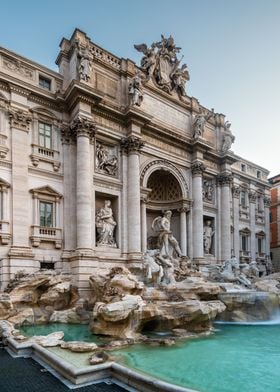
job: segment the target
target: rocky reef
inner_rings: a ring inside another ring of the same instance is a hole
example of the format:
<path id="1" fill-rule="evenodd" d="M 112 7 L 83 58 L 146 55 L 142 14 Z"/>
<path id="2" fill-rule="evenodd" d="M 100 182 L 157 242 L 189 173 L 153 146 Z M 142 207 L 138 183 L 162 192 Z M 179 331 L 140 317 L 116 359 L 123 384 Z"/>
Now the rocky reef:
<path id="1" fill-rule="evenodd" d="M 241 275 L 241 279 L 235 277 L 232 281 L 226 279 L 228 271 L 219 270 L 220 280 L 211 269 L 205 274 L 200 272 L 186 260 L 182 258 L 175 269 L 166 264 L 162 269 L 165 280 L 147 281 L 152 274 L 141 279 L 124 266 L 120 266 L 109 269 L 98 269 L 89 279 L 90 293 L 87 298 L 81 298 L 77 289 L 71 282 L 71 275 L 45 271 L 30 275 L 22 273 L 18 274 L 5 292 L 0 293 L 0 319 L 5 321 L 12 331 L 14 326 L 41 324 L 52 322 L 89 324 L 92 334 L 105 335 L 115 340 L 108 348 L 146 339 L 146 333 L 167 331 L 174 336 L 189 336 L 189 334 L 210 331 L 213 320 L 217 318 L 226 321 L 244 321 L 267 320 L 279 309 L 280 299 L 280 274 L 274 274 L 260 278 Z M 63 343 L 63 337 L 50 336 L 51 345 L 55 339 L 61 347 L 75 351 L 92 350 L 89 346 L 81 348 L 79 342 Z M 36 341 L 43 345 L 47 344 L 44 337 L 38 337 Z M 13 333 L 19 339 L 23 339 L 19 332 Z M 99 356 L 92 361 L 101 361 Z"/>

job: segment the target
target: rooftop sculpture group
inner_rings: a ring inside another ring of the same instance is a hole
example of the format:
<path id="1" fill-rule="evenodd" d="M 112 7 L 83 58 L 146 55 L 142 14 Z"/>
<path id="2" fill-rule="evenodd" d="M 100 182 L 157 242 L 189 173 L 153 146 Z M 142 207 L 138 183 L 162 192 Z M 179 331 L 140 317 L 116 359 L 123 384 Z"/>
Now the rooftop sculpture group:
<path id="1" fill-rule="evenodd" d="M 150 49 L 146 44 L 134 45 L 135 49 L 144 54 L 143 58 L 141 60 L 141 68 L 146 76 L 146 82 L 152 79 L 157 86 L 170 94 L 174 91 L 178 94 L 180 98 L 186 96 L 185 85 L 189 79 L 189 75 L 186 64 L 180 65 L 183 57 L 179 60 L 177 57 L 177 53 L 179 53 L 181 48 L 176 46 L 172 36 L 166 38 L 161 34 L 161 41 L 152 43 Z"/>

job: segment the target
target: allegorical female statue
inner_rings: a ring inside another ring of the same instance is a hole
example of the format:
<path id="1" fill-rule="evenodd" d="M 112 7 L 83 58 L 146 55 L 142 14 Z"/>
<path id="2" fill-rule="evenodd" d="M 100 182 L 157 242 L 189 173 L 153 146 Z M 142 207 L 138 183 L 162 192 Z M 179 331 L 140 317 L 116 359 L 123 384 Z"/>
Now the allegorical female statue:
<path id="1" fill-rule="evenodd" d="M 96 225 L 98 237 L 97 240 L 97 246 L 103 246 L 116 247 L 116 242 L 114 236 L 114 231 L 117 224 L 113 217 L 113 213 L 111 207 L 111 200 L 104 200 L 104 207 L 97 210 L 96 217 Z"/>

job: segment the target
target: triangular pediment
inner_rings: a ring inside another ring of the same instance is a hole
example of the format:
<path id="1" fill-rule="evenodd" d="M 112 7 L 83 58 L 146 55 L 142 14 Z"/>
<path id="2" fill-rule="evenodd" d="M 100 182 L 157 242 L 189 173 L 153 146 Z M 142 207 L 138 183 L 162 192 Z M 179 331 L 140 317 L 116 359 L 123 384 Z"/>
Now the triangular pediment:
<path id="1" fill-rule="evenodd" d="M 240 229 L 240 233 L 249 235 L 251 232 L 249 228 L 248 227 L 244 227 L 246 228 Z"/>
<path id="2" fill-rule="evenodd" d="M 62 198 L 62 194 L 61 194 L 54 189 L 48 185 L 45 186 L 36 188 L 30 190 L 31 193 L 35 194 L 35 193 L 43 195 L 45 195 Z"/>

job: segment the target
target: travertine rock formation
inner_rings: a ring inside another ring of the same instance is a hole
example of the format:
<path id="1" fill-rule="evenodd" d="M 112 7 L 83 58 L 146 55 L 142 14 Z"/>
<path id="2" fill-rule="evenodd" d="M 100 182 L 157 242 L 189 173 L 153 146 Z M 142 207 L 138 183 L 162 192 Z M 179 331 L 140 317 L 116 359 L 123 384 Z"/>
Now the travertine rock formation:
<path id="1" fill-rule="evenodd" d="M 147 288 L 133 275 L 125 268 L 113 269 L 107 276 L 107 280 L 103 273 L 101 278 L 96 274 L 90 281 L 99 282 L 103 281 L 103 301 L 95 304 L 91 326 L 94 333 L 133 339 L 139 338 L 143 329 L 151 329 L 163 330 L 177 328 L 183 328 L 194 331 L 199 331 L 208 329 L 212 320 L 216 317 L 217 314 L 225 310 L 225 305 L 216 298 L 220 291 L 219 285 L 213 283 L 207 282 L 201 277 L 190 277 L 184 281 L 171 285 L 163 285 L 155 288 L 151 287 Z M 97 283 L 91 286 L 97 288 Z M 102 289 L 99 285 L 98 290 Z"/>

